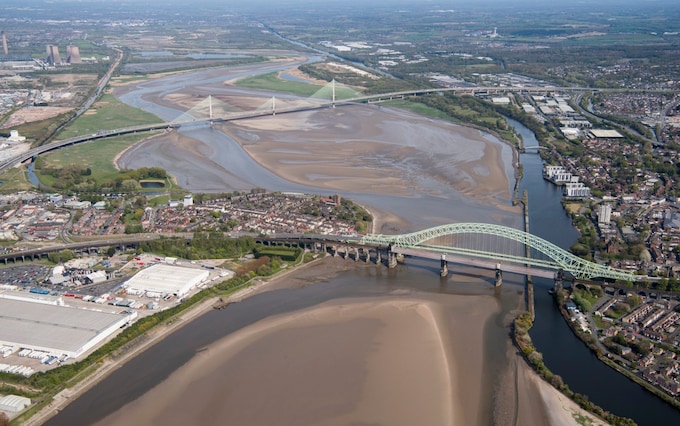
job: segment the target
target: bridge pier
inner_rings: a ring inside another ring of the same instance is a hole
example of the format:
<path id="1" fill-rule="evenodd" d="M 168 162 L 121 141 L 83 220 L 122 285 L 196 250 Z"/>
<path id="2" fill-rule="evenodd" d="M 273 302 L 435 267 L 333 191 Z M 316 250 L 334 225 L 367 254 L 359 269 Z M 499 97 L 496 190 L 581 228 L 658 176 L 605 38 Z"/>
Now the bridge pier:
<path id="1" fill-rule="evenodd" d="M 365 263 L 370 263 L 370 258 L 371 258 L 370 254 L 370 250 L 367 248 L 363 248 L 363 249 L 365 256 Z"/>
<path id="2" fill-rule="evenodd" d="M 376 248 L 376 264 L 380 265 L 382 262 L 380 249 L 378 248 Z"/>
<path id="3" fill-rule="evenodd" d="M 389 254 L 388 252 L 388 268 L 395 268 L 397 265 L 397 259 L 395 254 L 390 252 Z"/>
<path id="4" fill-rule="evenodd" d="M 554 285 L 553 289 L 556 293 L 563 289 L 563 271 L 564 270 L 560 269 L 555 273 Z"/>
<path id="5" fill-rule="evenodd" d="M 502 285 L 502 270 L 500 269 L 500 265 L 498 265 L 496 269 L 495 278 L 495 286 L 498 287 Z"/>
<path id="6" fill-rule="evenodd" d="M 526 296 L 527 310 L 531 316 L 532 322 L 535 318 L 535 313 L 534 292 L 534 288 L 532 279 L 532 275 L 526 275 Z"/>
<path id="7" fill-rule="evenodd" d="M 448 275 L 448 263 L 446 259 L 446 255 L 442 253 L 441 257 L 441 261 L 440 276 L 443 277 L 447 277 Z"/>
<path id="8" fill-rule="evenodd" d="M 397 265 L 397 258 L 396 253 L 395 253 L 391 250 L 391 246 L 389 246 L 387 251 L 388 259 L 388 268 L 392 269 L 396 267 Z"/>

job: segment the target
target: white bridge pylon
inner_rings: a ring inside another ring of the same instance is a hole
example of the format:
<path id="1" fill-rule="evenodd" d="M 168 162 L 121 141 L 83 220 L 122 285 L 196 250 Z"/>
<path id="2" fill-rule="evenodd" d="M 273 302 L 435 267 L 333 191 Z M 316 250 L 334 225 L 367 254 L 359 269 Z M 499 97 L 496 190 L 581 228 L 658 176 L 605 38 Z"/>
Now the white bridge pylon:
<path id="1" fill-rule="evenodd" d="M 458 223 L 435 227 L 408 234 L 396 235 L 383 235 L 373 234 L 365 235 L 357 241 L 361 244 L 398 247 L 443 253 L 449 253 L 476 258 L 492 259 L 497 262 L 505 262 L 533 266 L 546 269 L 567 271 L 576 277 L 581 279 L 606 278 L 633 282 L 649 278 L 626 271 L 599 264 L 582 259 L 546 240 L 526 232 L 512 228 L 493 224 L 479 223 Z M 541 258 L 527 257 L 512 250 L 506 252 L 503 248 L 504 244 L 500 243 L 500 249 L 493 246 L 479 248 L 475 246 L 466 247 L 458 243 L 465 240 L 466 236 L 470 236 L 469 240 L 477 237 L 490 236 L 501 241 L 508 240 L 542 254 Z M 444 244 L 438 245 L 431 244 L 432 241 L 442 241 L 451 236 L 457 237 Z"/>
<path id="2" fill-rule="evenodd" d="M 273 96 L 256 108 L 255 112 L 271 112 L 272 115 L 276 115 L 277 112 L 283 112 L 287 110 L 292 110 L 310 107 L 317 107 L 321 104 L 318 102 L 311 102 L 307 99 L 292 99 Z"/>
<path id="3" fill-rule="evenodd" d="M 244 112 L 242 109 L 221 100 L 211 95 L 209 95 L 190 109 L 179 115 L 173 122 L 178 123 L 183 123 L 195 121 L 200 121 L 211 120 L 216 117 L 223 118 L 233 114 L 240 114 Z"/>
<path id="4" fill-rule="evenodd" d="M 317 108 L 325 104 L 335 107 L 337 99 L 350 99 L 361 95 L 361 93 L 350 87 L 332 80 L 309 96 L 305 98 L 282 94 L 278 96 L 273 96 L 261 104 L 251 112 L 265 112 L 274 115 L 278 112 L 294 111 L 309 108 Z M 209 96 L 176 118 L 173 123 L 181 123 L 225 118 L 247 112 L 242 109 L 209 95 Z"/>

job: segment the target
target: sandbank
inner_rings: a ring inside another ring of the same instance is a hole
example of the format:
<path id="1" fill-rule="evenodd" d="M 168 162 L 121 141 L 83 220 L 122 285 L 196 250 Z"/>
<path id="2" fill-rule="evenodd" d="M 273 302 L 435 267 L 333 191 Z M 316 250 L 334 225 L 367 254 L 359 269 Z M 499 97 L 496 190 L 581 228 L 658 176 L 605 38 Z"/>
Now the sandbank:
<path id="1" fill-rule="evenodd" d="M 508 171 L 502 157 L 503 144 L 491 140 L 478 130 L 430 119 L 399 109 L 355 105 L 350 107 L 301 112 L 227 123 L 218 127 L 241 144 L 253 159 L 268 170 L 291 182 L 339 191 L 370 192 L 407 196 L 417 193 L 437 194 L 431 186 L 415 177 L 425 173 L 432 180 L 471 197 L 496 203 L 498 199 L 509 199 Z"/>
<path id="2" fill-rule="evenodd" d="M 432 301 L 410 297 L 367 299 L 341 299 L 295 313 L 269 318 L 237 332 L 206 348 L 191 361 L 147 394 L 97 424 L 104 425 L 139 423 L 146 424 L 247 424 L 251 425 L 320 424 L 351 424 L 356 423 L 402 425 L 422 424 L 435 425 L 477 425 L 480 391 L 474 383 L 482 372 L 482 338 L 469 339 L 471 333 L 479 337 L 495 303 L 491 297 L 471 296 L 475 301 L 462 301 L 457 308 L 463 311 L 460 315 L 473 314 L 473 323 L 454 328 L 443 307 Z M 457 343 L 457 333 L 466 328 L 464 339 Z"/>

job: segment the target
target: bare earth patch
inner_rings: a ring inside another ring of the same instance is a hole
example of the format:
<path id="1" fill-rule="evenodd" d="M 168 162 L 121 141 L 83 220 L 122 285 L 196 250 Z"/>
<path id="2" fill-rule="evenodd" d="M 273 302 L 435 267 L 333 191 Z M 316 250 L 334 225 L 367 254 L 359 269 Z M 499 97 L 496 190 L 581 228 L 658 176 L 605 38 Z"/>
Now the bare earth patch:
<path id="1" fill-rule="evenodd" d="M 64 107 L 38 106 L 29 106 L 21 109 L 12 114 L 6 122 L 2 126 L 3 129 L 15 127 L 22 124 L 48 119 L 70 111 L 74 108 Z"/>

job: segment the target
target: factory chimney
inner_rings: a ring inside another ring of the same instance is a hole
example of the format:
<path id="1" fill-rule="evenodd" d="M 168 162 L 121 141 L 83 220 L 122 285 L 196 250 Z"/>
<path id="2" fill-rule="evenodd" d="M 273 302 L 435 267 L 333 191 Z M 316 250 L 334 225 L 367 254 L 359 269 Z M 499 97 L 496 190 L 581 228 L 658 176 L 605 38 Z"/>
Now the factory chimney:
<path id="1" fill-rule="evenodd" d="M 5 31 L 1 31 L 2 45 L 3 49 L 3 53 L 4 55 L 8 55 L 8 48 L 6 36 Z"/>

